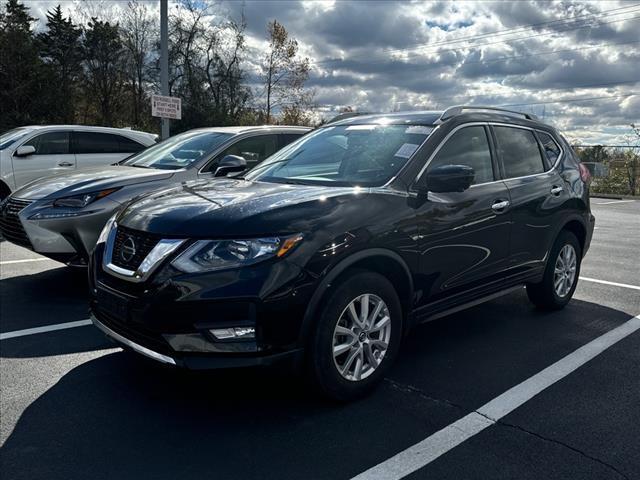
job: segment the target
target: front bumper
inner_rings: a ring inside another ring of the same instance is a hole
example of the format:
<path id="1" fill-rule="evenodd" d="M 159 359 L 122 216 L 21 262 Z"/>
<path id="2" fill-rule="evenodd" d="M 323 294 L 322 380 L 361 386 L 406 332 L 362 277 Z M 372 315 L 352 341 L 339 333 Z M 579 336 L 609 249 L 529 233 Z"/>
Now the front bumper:
<path id="1" fill-rule="evenodd" d="M 31 217 L 40 212 L 48 212 L 52 210 L 47 202 L 36 201 L 19 213 L 19 218 L 23 227 L 25 235 L 31 249 L 40 254 L 65 262 L 78 258 L 88 260 L 90 254 L 105 223 L 120 205 L 108 199 L 99 200 L 100 205 L 92 205 L 79 215 L 66 217 L 35 219 Z"/>
<path id="2" fill-rule="evenodd" d="M 275 365 L 295 368 L 300 362 L 302 350 L 298 349 L 271 354 L 256 356 L 218 356 L 190 354 L 165 354 L 157 351 L 127 337 L 125 333 L 120 333 L 107 325 L 97 318 L 96 314 L 92 313 L 91 318 L 93 324 L 112 340 L 124 347 L 132 350 L 137 353 L 163 364 L 195 370 L 200 370 L 275 366 Z"/>
<path id="3" fill-rule="evenodd" d="M 172 276 L 168 272 L 171 268 L 165 263 L 148 281 L 137 283 L 116 277 L 103 269 L 102 260 L 104 247 L 101 243 L 96 248 L 89 265 L 90 309 L 97 327 L 120 344 L 163 363 L 195 369 L 242 367 L 268 365 L 293 362 L 294 366 L 299 365 L 303 345 L 300 341 L 301 327 L 308 302 L 315 284 L 303 270 L 283 259 L 270 265 L 266 262 L 239 270 Z M 249 338 L 223 338 L 215 336 L 216 329 L 251 328 L 255 334 Z"/>

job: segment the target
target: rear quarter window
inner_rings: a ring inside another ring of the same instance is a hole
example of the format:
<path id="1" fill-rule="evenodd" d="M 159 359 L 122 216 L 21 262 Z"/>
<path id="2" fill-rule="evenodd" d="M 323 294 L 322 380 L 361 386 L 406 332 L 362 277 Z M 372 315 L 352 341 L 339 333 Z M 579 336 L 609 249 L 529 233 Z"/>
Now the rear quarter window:
<path id="1" fill-rule="evenodd" d="M 77 154 L 119 153 L 135 153 L 143 150 L 145 146 L 121 135 L 97 132 L 74 132 L 74 149 Z"/>
<path id="2" fill-rule="evenodd" d="M 551 135 L 545 132 L 537 131 L 538 137 L 542 145 L 547 165 L 547 170 L 553 167 L 558 159 L 561 153 L 561 148 Z"/>

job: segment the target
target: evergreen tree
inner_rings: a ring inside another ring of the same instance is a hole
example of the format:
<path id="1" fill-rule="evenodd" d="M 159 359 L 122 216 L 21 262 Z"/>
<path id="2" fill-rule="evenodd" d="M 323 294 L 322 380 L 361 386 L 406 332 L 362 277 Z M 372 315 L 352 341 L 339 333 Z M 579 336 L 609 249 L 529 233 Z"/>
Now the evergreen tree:
<path id="1" fill-rule="evenodd" d="M 113 24 L 92 18 L 85 33 L 83 45 L 83 52 L 85 72 L 84 81 L 84 90 L 85 99 L 94 107 L 98 123 L 107 126 L 114 126 L 118 121 L 117 113 L 123 102 L 124 78 L 124 50 L 118 24 Z"/>
<path id="2" fill-rule="evenodd" d="M 42 63 L 39 58 L 35 38 L 30 25 L 36 20 L 29 15 L 28 8 L 16 0 L 8 0 L 5 5 L 4 12 L 0 12 L 0 107 L 2 111 L 0 115 L 0 132 L 16 126 L 40 122 L 44 114 L 41 102 L 42 85 L 46 82 L 46 78 L 42 73 Z"/>
<path id="3" fill-rule="evenodd" d="M 64 19 L 60 5 L 47 13 L 47 31 L 38 35 L 41 50 L 40 54 L 47 68 L 47 72 L 55 88 L 49 90 L 46 101 L 49 113 L 49 121 L 56 123 L 73 123 L 76 109 L 78 83 L 82 73 L 81 29 L 73 24 L 71 18 Z"/>

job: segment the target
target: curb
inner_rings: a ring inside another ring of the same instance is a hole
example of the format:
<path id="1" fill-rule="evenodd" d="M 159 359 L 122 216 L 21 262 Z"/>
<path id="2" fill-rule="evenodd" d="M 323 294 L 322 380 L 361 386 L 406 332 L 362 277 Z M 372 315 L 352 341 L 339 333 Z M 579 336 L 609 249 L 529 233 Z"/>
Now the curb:
<path id="1" fill-rule="evenodd" d="M 607 199 L 622 200 L 626 199 L 635 200 L 640 200 L 640 196 L 625 195 L 603 194 L 590 194 L 590 198 L 598 198 Z"/>

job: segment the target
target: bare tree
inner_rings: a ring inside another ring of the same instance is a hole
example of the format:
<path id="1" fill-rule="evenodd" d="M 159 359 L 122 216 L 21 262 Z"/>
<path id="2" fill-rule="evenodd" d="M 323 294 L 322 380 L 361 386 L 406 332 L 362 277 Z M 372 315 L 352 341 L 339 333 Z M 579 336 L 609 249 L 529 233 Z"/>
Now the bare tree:
<path id="1" fill-rule="evenodd" d="M 299 47 L 297 41 L 289 36 L 284 26 L 275 20 L 268 24 L 269 47 L 262 64 L 263 80 L 264 84 L 263 93 L 265 97 L 265 110 L 266 122 L 270 123 L 272 119 L 272 112 L 276 109 L 286 107 L 297 112 L 310 102 L 314 94 L 304 89 L 304 85 L 309 76 L 309 62 L 308 58 L 299 59 L 298 54 Z"/>
<path id="2" fill-rule="evenodd" d="M 240 22 L 231 21 L 214 28 L 210 28 L 207 34 L 206 63 L 204 69 L 210 93 L 213 99 L 216 120 L 222 123 L 236 123 L 247 107 L 248 102 L 252 93 L 245 83 L 245 74 L 241 66 L 246 50 L 244 31 L 247 26 L 243 15 Z"/>
<path id="3" fill-rule="evenodd" d="M 140 128 L 147 123 L 148 115 L 143 117 L 142 113 L 148 110 L 148 98 L 147 91 L 151 80 L 150 73 L 151 68 L 153 44 L 158 35 L 156 24 L 150 16 L 147 6 L 137 0 L 130 0 L 123 14 L 121 26 L 121 34 L 125 55 L 124 66 L 127 79 L 127 87 L 131 96 L 131 118 L 134 126 Z"/>

